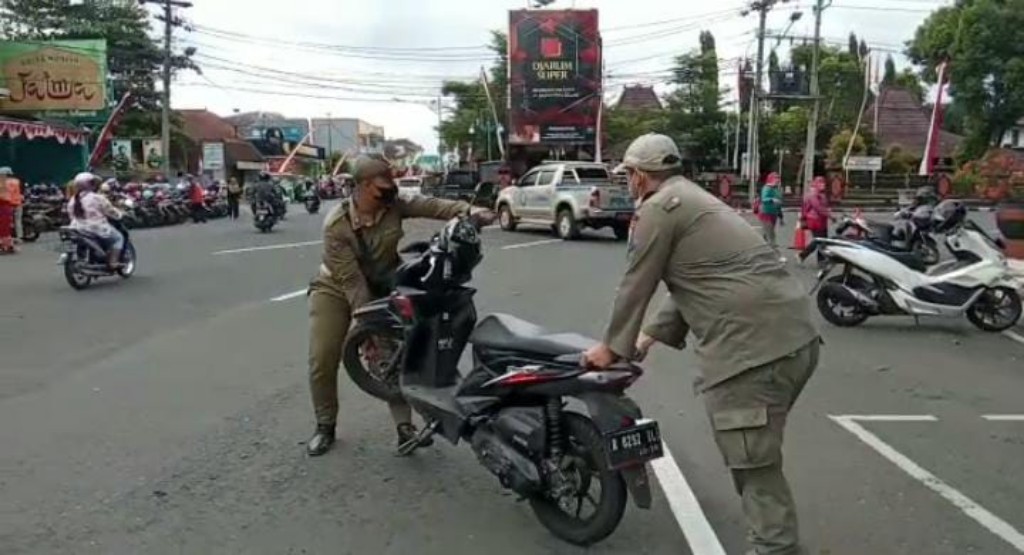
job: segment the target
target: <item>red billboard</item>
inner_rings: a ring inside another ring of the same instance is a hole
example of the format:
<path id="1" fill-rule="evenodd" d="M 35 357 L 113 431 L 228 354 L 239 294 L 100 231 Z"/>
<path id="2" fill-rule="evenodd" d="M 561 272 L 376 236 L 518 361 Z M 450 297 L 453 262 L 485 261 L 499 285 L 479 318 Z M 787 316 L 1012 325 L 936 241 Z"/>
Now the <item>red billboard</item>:
<path id="1" fill-rule="evenodd" d="M 512 10 L 510 14 L 509 51 L 509 144 L 570 144 L 593 143 L 602 99 L 602 59 L 597 10 Z"/>

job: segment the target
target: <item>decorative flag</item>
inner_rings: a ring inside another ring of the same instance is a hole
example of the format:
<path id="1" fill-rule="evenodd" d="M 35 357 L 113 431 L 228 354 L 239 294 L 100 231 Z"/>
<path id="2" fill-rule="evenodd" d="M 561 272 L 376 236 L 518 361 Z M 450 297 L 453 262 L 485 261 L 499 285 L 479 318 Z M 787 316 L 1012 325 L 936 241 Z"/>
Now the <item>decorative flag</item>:
<path id="1" fill-rule="evenodd" d="M 924 176 L 928 176 L 932 174 L 934 167 L 934 160 L 939 154 L 939 144 L 941 136 L 939 131 L 942 124 L 943 114 L 943 93 L 948 77 L 948 60 L 941 63 L 937 69 L 938 77 L 938 88 L 936 100 L 933 109 L 927 140 L 925 151 L 919 169 L 919 175 Z"/>
<path id="2" fill-rule="evenodd" d="M 95 168 L 106 153 L 115 129 L 127 108 L 131 92 L 126 92 L 111 113 L 111 114 L 98 136 L 93 150 L 90 156 L 88 164 L 89 168 Z"/>

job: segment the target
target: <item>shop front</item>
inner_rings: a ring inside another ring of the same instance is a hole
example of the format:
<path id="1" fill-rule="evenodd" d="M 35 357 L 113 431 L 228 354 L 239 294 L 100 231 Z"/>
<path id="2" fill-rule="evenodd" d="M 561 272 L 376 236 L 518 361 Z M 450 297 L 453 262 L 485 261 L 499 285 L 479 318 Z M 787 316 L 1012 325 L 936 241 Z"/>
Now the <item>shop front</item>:
<path id="1" fill-rule="evenodd" d="M 9 166 L 22 181 L 28 184 L 53 183 L 57 184 L 65 182 L 86 165 L 88 158 L 87 133 L 83 130 L 52 122 L 28 121 L 9 118 L 0 118 L 0 166 Z"/>

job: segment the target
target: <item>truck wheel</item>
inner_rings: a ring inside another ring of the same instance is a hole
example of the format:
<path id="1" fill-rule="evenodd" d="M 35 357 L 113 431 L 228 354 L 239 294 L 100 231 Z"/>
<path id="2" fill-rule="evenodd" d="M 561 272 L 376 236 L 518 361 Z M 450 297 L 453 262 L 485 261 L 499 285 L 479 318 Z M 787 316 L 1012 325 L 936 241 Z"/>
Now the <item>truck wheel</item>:
<path id="1" fill-rule="evenodd" d="M 502 230 L 509 231 L 516 231 L 517 223 L 514 218 L 508 205 L 503 204 L 499 209 L 498 215 L 499 219 L 499 224 Z"/>
<path id="2" fill-rule="evenodd" d="M 571 240 L 578 239 L 580 235 L 580 229 L 571 210 L 567 208 L 563 208 L 558 213 L 556 220 L 556 232 L 561 239 L 566 240 Z"/>

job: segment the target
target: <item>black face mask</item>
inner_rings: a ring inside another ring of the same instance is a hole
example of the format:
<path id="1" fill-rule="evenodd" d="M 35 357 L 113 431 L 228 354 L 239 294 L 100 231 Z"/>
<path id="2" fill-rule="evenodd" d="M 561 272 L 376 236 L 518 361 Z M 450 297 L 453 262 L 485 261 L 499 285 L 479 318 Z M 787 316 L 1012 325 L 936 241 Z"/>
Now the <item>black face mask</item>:
<path id="1" fill-rule="evenodd" d="M 386 188 L 377 188 L 380 194 L 377 198 L 378 201 L 385 205 L 390 205 L 394 203 L 397 198 L 398 192 L 398 188 L 393 186 Z"/>

